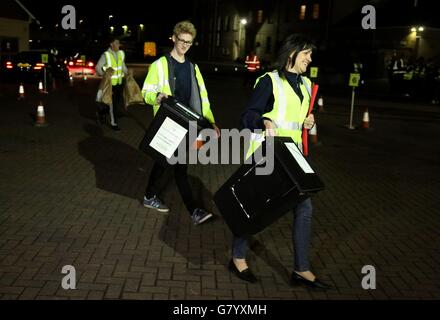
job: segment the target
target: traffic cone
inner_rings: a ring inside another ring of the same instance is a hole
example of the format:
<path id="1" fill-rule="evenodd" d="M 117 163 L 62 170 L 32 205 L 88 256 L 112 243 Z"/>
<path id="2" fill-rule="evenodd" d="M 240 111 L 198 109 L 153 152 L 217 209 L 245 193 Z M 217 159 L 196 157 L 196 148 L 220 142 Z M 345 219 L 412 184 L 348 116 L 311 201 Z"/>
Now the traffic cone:
<path id="1" fill-rule="evenodd" d="M 37 113 L 35 125 L 37 127 L 45 127 L 49 124 L 46 121 L 45 116 L 44 107 L 42 102 L 40 100 L 40 103 L 37 108 Z"/>
<path id="2" fill-rule="evenodd" d="M 40 93 L 43 93 L 44 91 L 43 85 L 42 81 L 39 81 L 38 88 Z"/>
<path id="3" fill-rule="evenodd" d="M 322 112 L 326 111 L 324 109 L 324 103 L 323 98 L 324 97 L 320 96 L 317 102 L 318 106 L 318 112 Z"/>
<path id="4" fill-rule="evenodd" d="M 316 122 L 313 127 L 309 130 L 310 142 L 311 144 L 316 145 L 318 144 L 317 126 Z"/>
<path id="5" fill-rule="evenodd" d="M 369 127 L 369 117 L 368 108 L 366 108 L 363 114 L 362 127 L 364 129 L 368 129 Z"/>
<path id="6" fill-rule="evenodd" d="M 22 83 L 21 83 L 19 87 L 19 95 L 18 99 L 20 100 L 25 98 L 25 96 L 24 87 Z"/>

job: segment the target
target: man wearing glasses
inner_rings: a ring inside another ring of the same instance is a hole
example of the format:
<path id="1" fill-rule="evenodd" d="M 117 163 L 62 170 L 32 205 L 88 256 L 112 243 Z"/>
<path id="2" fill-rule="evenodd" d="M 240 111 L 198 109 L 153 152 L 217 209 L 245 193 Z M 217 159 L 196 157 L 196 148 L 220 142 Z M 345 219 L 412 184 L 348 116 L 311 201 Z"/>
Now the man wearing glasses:
<path id="1" fill-rule="evenodd" d="M 191 108 L 211 123 L 219 138 L 220 132 L 215 123 L 203 78 L 197 65 L 190 62 L 185 55 L 190 48 L 196 36 L 196 29 L 190 21 L 182 21 L 175 25 L 172 38 L 174 45 L 172 51 L 154 62 L 150 67 L 142 89 L 142 93 L 146 103 L 153 106 L 153 114 L 156 115 L 162 100 L 170 95 L 174 96 L 177 100 Z M 186 164 L 177 164 L 173 166 L 177 187 L 194 224 L 198 225 L 212 218 L 213 214 L 201 208 L 194 199 L 188 180 Z M 168 212 L 169 208 L 157 197 L 165 176 L 166 168 L 156 162 L 153 167 L 146 190 L 143 203 L 145 207 L 157 210 L 161 212 Z"/>

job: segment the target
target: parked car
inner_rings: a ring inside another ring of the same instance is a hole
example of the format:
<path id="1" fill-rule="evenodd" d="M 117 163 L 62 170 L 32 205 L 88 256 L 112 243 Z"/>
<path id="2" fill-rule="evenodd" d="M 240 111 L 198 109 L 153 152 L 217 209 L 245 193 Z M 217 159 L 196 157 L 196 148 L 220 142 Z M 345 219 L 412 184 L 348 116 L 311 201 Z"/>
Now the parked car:
<path id="1" fill-rule="evenodd" d="M 44 80 L 45 76 L 48 84 L 52 83 L 53 79 L 65 80 L 67 81 L 69 77 L 69 73 L 63 59 L 60 58 L 49 51 L 41 50 L 36 51 L 23 51 L 18 54 L 10 61 L 6 61 L 6 65 L 7 71 L 16 79 L 23 82 Z"/>
<path id="2" fill-rule="evenodd" d="M 14 67 L 15 55 L 10 55 L 6 56 L 6 55 L 0 57 L 0 79 L 3 80 L 9 80 L 13 79 Z"/>
<path id="3" fill-rule="evenodd" d="M 84 60 L 80 58 L 71 58 L 67 63 L 67 67 L 69 71 L 69 75 L 73 77 L 84 76 L 94 76 L 96 75 L 95 66 L 95 62 L 89 59 Z"/>

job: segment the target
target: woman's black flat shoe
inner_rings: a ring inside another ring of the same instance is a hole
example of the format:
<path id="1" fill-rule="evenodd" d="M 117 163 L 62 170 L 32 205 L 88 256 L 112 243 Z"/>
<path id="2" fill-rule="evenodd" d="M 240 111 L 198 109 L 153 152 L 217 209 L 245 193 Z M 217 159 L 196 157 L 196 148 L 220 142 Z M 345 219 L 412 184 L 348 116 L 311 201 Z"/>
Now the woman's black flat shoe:
<path id="1" fill-rule="evenodd" d="M 316 289 L 324 289 L 322 290 L 330 289 L 333 287 L 332 286 L 321 281 L 316 278 L 315 279 L 314 281 L 311 281 L 304 278 L 295 272 L 293 272 L 291 278 L 291 286 L 295 286 L 303 284 L 311 288 Z"/>
<path id="2" fill-rule="evenodd" d="M 251 272 L 249 268 L 246 269 L 240 272 L 237 268 L 235 264 L 232 259 L 231 259 L 229 263 L 229 270 L 233 273 L 239 278 L 245 281 L 252 283 L 256 283 L 258 280 L 252 272 Z"/>

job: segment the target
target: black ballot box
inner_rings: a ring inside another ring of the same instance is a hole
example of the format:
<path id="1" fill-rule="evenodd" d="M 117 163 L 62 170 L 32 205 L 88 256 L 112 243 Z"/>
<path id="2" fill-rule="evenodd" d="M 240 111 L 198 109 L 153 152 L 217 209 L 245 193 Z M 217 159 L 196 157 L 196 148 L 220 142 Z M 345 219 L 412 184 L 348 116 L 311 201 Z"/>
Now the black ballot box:
<path id="1" fill-rule="evenodd" d="M 273 173 L 266 175 L 257 175 L 256 169 L 266 164 L 255 160 L 250 164 L 243 164 L 220 188 L 214 195 L 214 201 L 216 205 L 233 234 L 237 236 L 251 235 L 260 232 L 291 210 L 299 203 L 311 195 L 326 188 L 316 172 L 302 154 L 291 138 L 281 137 L 274 137 L 272 141 L 274 149 Z M 265 141 L 260 148 L 267 148 L 266 143 L 271 143 Z"/>
<path id="2" fill-rule="evenodd" d="M 156 161 L 166 166 L 170 164 L 170 159 L 174 156 L 178 156 L 178 152 L 186 152 L 185 158 L 188 159 L 188 152 L 191 146 L 195 142 L 190 140 L 196 140 L 198 133 L 203 129 L 212 127 L 204 117 L 197 113 L 189 107 L 181 103 L 171 96 L 163 100 L 160 107 L 153 120 L 146 132 L 139 146 L 140 150 L 150 155 Z M 191 132 L 195 134 L 191 138 Z"/>

